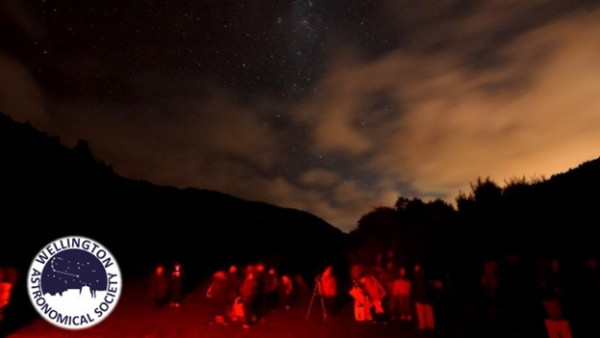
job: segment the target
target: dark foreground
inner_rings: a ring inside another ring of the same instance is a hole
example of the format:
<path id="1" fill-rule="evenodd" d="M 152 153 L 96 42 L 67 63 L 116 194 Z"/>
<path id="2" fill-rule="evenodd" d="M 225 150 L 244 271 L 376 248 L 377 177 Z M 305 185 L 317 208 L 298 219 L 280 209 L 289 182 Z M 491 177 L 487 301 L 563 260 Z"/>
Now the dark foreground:
<path id="1" fill-rule="evenodd" d="M 305 318 L 311 291 L 302 295 L 302 300 L 289 310 L 275 309 L 265 315 L 261 321 L 249 329 L 244 330 L 239 323 L 232 323 L 227 326 L 210 325 L 209 304 L 205 297 L 206 285 L 201 285 L 190 292 L 184 299 L 180 308 L 156 308 L 146 296 L 144 283 L 133 283 L 125 284 L 120 303 L 108 318 L 96 326 L 82 331 L 69 331 L 60 329 L 39 318 L 8 336 L 12 338 L 29 337 L 142 337 L 146 338 L 165 337 L 273 337 L 281 338 L 292 337 L 306 337 L 310 338 L 329 337 L 353 338 L 364 337 L 448 338 L 469 337 L 512 337 L 543 338 L 547 337 L 541 320 L 525 320 L 526 325 L 507 332 L 501 326 L 483 333 L 473 328 L 477 326 L 477 321 L 469 320 L 444 320 L 435 332 L 422 333 L 415 329 L 415 323 L 393 323 L 386 325 L 367 322 L 357 322 L 353 320 L 353 306 L 349 302 L 344 305 L 339 313 L 323 322 L 320 304 L 314 304 L 309 320 Z"/>
<path id="2" fill-rule="evenodd" d="M 40 318 L 8 336 L 12 338 L 27 337 L 177 337 L 276 337 L 280 338 L 291 337 L 341 337 L 345 338 L 360 337 L 422 337 L 411 325 L 403 324 L 386 325 L 354 322 L 351 304 L 346 304 L 336 316 L 330 318 L 324 323 L 320 306 L 313 306 L 310 318 L 305 320 L 308 298 L 289 310 L 277 309 L 270 312 L 257 324 L 248 330 L 242 329 L 240 324 L 234 323 L 225 326 L 209 324 L 209 306 L 204 296 L 206 287 L 202 286 L 195 289 L 184 299 L 181 308 L 155 308 L 144 296 L 143 292 L 134 285 L 125 285 L 119 305 L 108 318 L 96 326 L 83 331 L 66 331 L 55 327 Z"/>

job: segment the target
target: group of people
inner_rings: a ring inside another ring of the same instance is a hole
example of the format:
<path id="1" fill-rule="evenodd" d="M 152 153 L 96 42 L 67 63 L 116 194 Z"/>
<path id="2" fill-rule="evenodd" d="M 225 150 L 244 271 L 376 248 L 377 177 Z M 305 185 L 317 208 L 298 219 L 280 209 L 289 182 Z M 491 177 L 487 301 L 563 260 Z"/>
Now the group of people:
<path id="1" fill-rule="evenodd" d="M 264 314 L 273 309 L 280 306 L 286 309 L 290 309 L 294 301 L 297 286 L 304 283 L 299 276 L 279 275 L 274 267 L 267 268 L 263 263 L 247 264 L 244 269 L 239 269 L 236 265 L 232 265 L 226 270 L 219 270 L 213 273 L 205 295 L 210 304 L 211 318 L 211 324 L 220 325 L 226 325 L 232 322 L 241 322 L 243 328 L 248 328 L 259 320 Z M 171 271 L 166 273 L 164 265 L 157 265 L 151 277 L 149 286 L 150 294 L 158 308 L 167 305 L 179 308 L 182 298 L 182 271 L 181 264 L 175 263 Z"/>
<path id="2" fill-rule="evenodd" d="M 348 271 L 350 284 L 339 283 L 333 266 L 328 266 L 314 278 L 315 287 L 306 317 L 308 318 L 315 296 L 321 296 L 325 320 L 338 312 L 345 295 L 354 301 L 354 320 L 386 324 L 395 322 L 413 323 L 419 331 L 433 331 L 439 326 L 454 325 L 450 317 L 460 320 L 466 318 L 478 323 L 480 332 L 507 331 L 527 325 L 527 320 L 540 323 L 550 338 L 569 338 L 573 336 L 571 318 L 585 316 L 586 320 L 579 320 L 576 324 L 588 331 L 594 327 L 589 312 L 599 313 L 597 305 L 600 300 L 600 268 L 596 259 L 588 259 L 577 274 L 569 277 L 558 260 L 522 263 L 510 257 L 506 262 L 491 260 L 483 262 L 479 271 L 471 267 L 464 270 L 467 274 L 463 276 L 453 269 L 443 272 L 426 269 L 422 263 L 401 264 L 390 254 L 388 259 L 377 257 L 373 265 L 351 264 Z M 309 289 L 301 275 L 280 274 L 275 267 L 258 263 L 248 265 L 240 269 L 236 265 L 214 272 L 205 294 L 211 308 L 211 323 L 226 325 L 232 322 L 240 322 L 244 328 L 248 328 L 259 321 L 268 312 L 276 308 L 288 309 L 297 302 L 299 295 L 307 295 Z M 160 307 L 167 303 L 177 308 L 181 300 L 181 264 L 175 263 L 168 274 L 163 266 L 157 266 L 152 279 L 153 298 Z M 585 296 L 590 299 L 582 306 L 572 301 Z M 537 279 L 535 273 L 537 265 Z"/>
<path id="3" fill-rule="evenodd" d="M 279 275 L 275 267 L 267 267 L 262 263 L 246 265 L 242 270 L 233 264 L 226 270 L 219 270 L 213 273 L 205 295 L 210 304 L 211 314 L 211 324 L 226 325 L 232 322 L 240 322 L 243 328 L 249 328 L 268 312 L 278 307 L 289 310 L 297 298 L 299 288 L 308 288 L 300 275 L 293 276 L 286 274 Z M 409 280 L 406 267 L 400 267 L 397 272 L 393 268 L 392 264 L 388 264 L 385 270 L 367 269 L 362 266 L 352 266 L 350 273 L 354 283 L 347 293 L 355 300 L 354 313 L 356 321 L 365 321 L 384 322 L 400 320 L 411 321 L 413 317 L 411 300 L 415 300 L 416 312 L 420 329 L 435 329 L 432 305 L 428 301 L 428 289 L 421 265 L 415 265 L 413 278 Z M 151 296 L 160 308 L 166 304 L 179 308 L 181 300 L 182 271 L 180 263 L 175 263 L 168 274 L 163 265 L 157 265 L 150 281 Z M 325 317 L 335 315 L 339 310 L 341 302 L 338 279 L 332 266 L 328 266 L 315 277 L 315 295 L 322 297 Z"/>
<path id="4" fill-rule="evenodd" d="M 589 258 L 583 260 L 571 260 L 566 269 L 564 263 L 557 259 L 542 259 L 526 263 L 521 262 L 521 256 L 512 255 L 503 263 L 493 259 L 483 263 L 479 280 L 479 291 L 477 295 L 484 318 L 489 323 L 502 329 L 513 326 L 518 327 L 522 326 L 523 317 L 541 323 L 549 338 L 571 338 L 579 334 L 585 337 L 600 337 L 600 332 L 596 324 L 599 315 L 598 304 L 600 300 L 600 272 L 597 259 Z"/>
<path id="5" fill-rule="evenodd" d="M 211 282 L 206 292 L 206 296 L 210 302 L 212 323 L 226 325 L 230 322 L 235 321 L 241 322 L 243 328 L 248 328 L 256 322 L 269 311 L 281 306 L 289 311 L 293 303 L 299 276 L 294 281 L 292 276 L 285 274 L 279 275 L 275 267 L 267 267 L 262 263 L 246 265 L 242 272 L 236 265 L 231 265 L 227 271 L 223 270 L 216 271 L 212 276 Z"/>
<path id="6" fill-rule="evenodd" d="M 161 264 L 156 266 L 150 280 L 149 290 L 150 296 L 158 307 L 162 307 L 166 305 L 173 307 L 179 307 L 182 299 L 182 289 L 183 273 L 181 264 L 178 262 L 174 262 L 170 271 L 165 271 L 165 266 Z"/>
<path id="7" fill-rule="evenodd" d="M 600 265 L 596 259 L 588 258 L 583 261 L 571 260 L 566 268 L 559 259 L 525 261 L 518 255 L 508 255 L 505 262 L 497 260 L 482 261 L 478 275 L 476 269 L 468 268 L 462 276 L 454 268 L 444 272 L 437 271 L 435 279 L 426 275 L 422 264 L 414 263 L 410 276 L 405 266 L 397 266 L 393 259 L 386 262 L 378 257 L 374 266 L 353 265 L 350 272 L 353 282 L 350 293 L 354 299 L 354 314 L 357 321 L 370 321 L 386 323 L 392 321 L 413 321 L 415 316 L 418 330 L 436 330 L 436 312 L 446 319 L 443 325 L 458 325 L 450 322 L 449 318 L 479 323 L 474 326 L 481 336 L 513 331 L 533 326 L 543 330 L 548 338 L 571 338 L 580 333 L 587 337 L 600 336 L 600 330 L 597 326 L 597 319 L 600 314 Z"/>
<path id="8" fill-rule="evenodd" d="M 434 312 L 430 294 L 431 288 L 441 287 L 437 281 L 428 281 L 425 277 L 422 265 L 414 264 L 412 276 L 408 276 L 406 267 L 395 268 L 391 261 L 384 269 L 370 268 L 358 265 L 351 266 L 350 273 L 353 283 L 347 293 L 354 299 L 354 315 L 356 321 L 372 321 L 378 323 L 386 323 L 390 321 L 412 321 L 415 312 L 419 330 L 435 330 Z M 238 321 L 247 329 L 269 311 L 279 306 L 289 309 L 297 295 L 298 284 L 307 287 L 300 276 L 279 275 L 274 267 L 266 268 L 263 263 L 247 265 L 241 272 L 236 265 L 231 265 L 227 271 L 223 270 L 215 271 L 205 294 L 211 305 L 211 315 L 212 323 L 225 325 L 233 321 Z M 321 297 L 324 306 L 323 313 L 326 321 L 328 316 L 337 315 L 344 296 L 340 292 L 340 285 L 333 266 L 328 266 L 315 277 L 315 291 L 308 310 L 312 307 L 315 295 Z"/>
<path id="9" fill-rule="evenodd" d="M 425 276 L 423 266 L 419 264 L 414 264 L 412 276 L 409 276 L 405 266 L 396 267 L 390 260 L 383 269 L 379 267 L 369 268 L 359 265 L 352 266 L 350 273 L 353 280 L 353 285 L 349 292 L 354 300 L 354 315 L 356 321 L 372 321 L 376 323 L 384 323 L 399 321 L 413 321 L 413 314 L 415 312 L 419 330 L 435 330 L 435 320 L 432 302 L 432 289 L 441 288 L 441 282 L 433 280 L 427 280 Z"/>

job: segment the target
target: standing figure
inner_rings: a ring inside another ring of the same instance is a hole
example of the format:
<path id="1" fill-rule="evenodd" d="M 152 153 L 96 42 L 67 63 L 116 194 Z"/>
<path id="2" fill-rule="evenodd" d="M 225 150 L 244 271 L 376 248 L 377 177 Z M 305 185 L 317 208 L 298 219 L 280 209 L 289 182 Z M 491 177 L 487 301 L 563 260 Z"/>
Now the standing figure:
<path id="1" fill-rule="evenodd" d="M 373 274 L 368 273 L 363 275 L 359 278 L 359 283 L 364 286 L 364 288 L 368 295 L 371 301 L 373 306 L 374 318 L 377 322 L 385 322 L 385 311 L 383 305 L 383 301 L 387 296 L 387 292 L 382 284 Z"/>
<path id="2" fill-rule="evenodd" d="M 307 283 L 303 276 L 300 274 L 296 274 L 290 277 L 295 288 L 294 297 L 300 296 L 304 296 L 308 295 L 310 291 Z"/>
<path id="3" fill-rule="evenodd" d="M 158 308 L 164 306 L 167 299 L 168 293 L 168 280 L 166 275 L 164 272 L 164 268 L 162 265 L 158 265 L 155 269 L 153 273 L 150 277 L 149 286 L 148 292 L 150 297 Z"/>
<path id="4" fill-rule="evenodd" d="M 418 322 L 418 330 L 431 330 L 435 329 L 435 323 L 432 300 L 430 286 L 425 277 L 421 264 L 415 264 L 414 269 L 414 283 L 413 287 L 414 293 L 415 305 Z"/>
<path id="5" fill-rule="evenodd" d="M 15 285 L 17 281 L 17 277 L 18 273 L 16 269 L 12 267 L 8 267 L 4 268 L 0 267 L 0 321 L 4 320 L 4 311 L 5 307 L 9 305 L 14 285 Z"/>
<path id="6" fill-rule="evenodd" d="M 558 260 L 552 260 L 544 271 L 541 282 L 542 304 L 548 318 L 555 320 L 562 319 L 562 311 L 560 301 L 562 294 L 562 278 L 560 270 L 560 265 Z"/>
<path id="7" fill-rule="evenodd" d="M 338 282 L 336 277 L 333 273 L 333 266 L 327 266 L 321 275 L 317 277 L 318 281 L 319 293 L 323 297 L 325 304 L 326 310 L 329 315 L 333 315 L 337 310 L 337 284 Z"/>
<path id="8" fill-rule="evenodd" d="M 9 304 L 12 290 L 12 284 L 11 284 L 7 282 L 0 281 L 0 321 L 4 319 L 4 308 Z"/>
<path id="9" fill-rule="evenodd" d="M 180 306 L 182 298 L 182 269 L 180 263 L 176 262 L 171 273 L 171 280 L 170 301 L 170 306 L 178 308 Z"/>
<path id="10" fill-rule="evenodd" d="M 577 314 L 579 318 L 583 318 L 582 322 L 584 323 L 581 330 L 587 333 L 589 337 L 600 337 L 600 327 L 597 322 L 597 319 L 600 318 L 600 271 L 598 261 L 594 258 L 589 258 L 585 260 L 585 264 L 577 290 L 575 291 L 574 298 L 578 300 L 577 304 L 574 311 L 573 316 Z"/>
<path id="11" fill-rule="evenodd" d="M 279 292 L 280 296 L 279 297 L 286 310 L 290 310 L 292 302 L 292 297 L 294 290 L 294 288 L 292 280 L 289 275 L 283 275 L 281 278 L 281 284 L 280 282 Z"/>
<path id="12" fill-rule="evenodd" d="M 386 254 L 386 259 L 385 268 L 377 277 L 385 288 L 387 296 L 384 299 L 384 309 L 388 314 L 390 320 L 394 320 L 394 298 L 392 294 L 393 286 L 396 279 L 397 273 L 395 270 L 395 263 L 391 260 L 387 260 L 388 256 Z"/>
<path id="13" fill-rule="evenodd" d="M 398 278 L 394 281 L 391 293 L 392 305 L 392 318 L 395 319 L 410 321 L 412 320 L 412 316 L 410 302 L 411 282 L 407 276 L 407 272 L 405 267 L 400 267 Z"/>
<path id="14" fill-rule="evenodd" d="M 542 293 L 542 305 L 546 314 L 545 324 L 549 338 L 571 338 L 572 336 L 569 322 L 562 316 L 562 307 L 560 301 L 563 290 L 563 284 L 559 261 L 557 260 L 552 260 L 549 267 L 546 271 L 541 283 Z"/>
<path id="15" fill-rule="evenodd" d="M 500 286 L 498 275 L 499 264 L 493 260 L 489 260 L 484 263 L 482 273 L 480 279 L 480 299 L 481 310 L 484 320 L 482 327 L 482 329 L 488 332 L 496 332 L 499 330 L 501 314 L 501 310 L 498 293 Z"/>
<path id="16" fill-rule="evenodd" d="M 244 323 L 242 327 L 246 329 L 250 328 L 250 325 L 257 321 L 256 308 L 256 300 L 259 294 L 259 282 L 255 276 L 255 272 L 249 272 L 243 282 L 240 290 L 240 294 L 243 300 Z"/>
<path id="17" fill-rule="evenodd" d="M 496 261 L 491 260 L 484 263 L 482 274 L 480 278 L 480 284 L 482 295 L 486 301 L 491 302 L 495 301 L 498 297 L 498 290 L 500 285 L 499 280 L 497 274 L 499 267 Z"/>
<path id="18" fill-rule="evenodd" d="M 227 277 L 227 296 L 228 312 L 232 312 L 236 299 L 239 295 L 239 292 L 242 282 L 240 279 L 238 272 L 238 269 L 236 265 L 231 265 L 228 270 Z"/>
<path id="19" fill-rule="evenodd" d="M 256 313 L 254 314 L 258 317 L 262 317 L 267 311 L 267 295 L 266 288 L 268 276 L 265 264 L 259 261 L 255 266 L 255 274 L 254 276 L 258 285 L 258 293 L 255 298 L 255 302 L 254 307 Z"/>
<path id="20" fill-rule="evenodd" d="M 228 302 L 229 295 L 228 294 L 228 285 L 227 274 L 223 271 L 218 271 L 213 274 L 212 282 L 206 293 L 206 297 L 210 300 L 212 319 L 214 323 L 223 325 L 227 324 Z"/>
<path id="21" fill-rule="evenodd" d="M 267 309 L 271 310 L 277 307 L 279 300 L 279 292 L 278 294 L 279 286 L 279 279 L 275 268 L 271 267 L 268 271 L 265 280 L 265 289 L 267 305 Z"/>
<path id="22" fill-rule="evenodd" d="M 356 280 L 353 280 L 353 285 L 349 292 L 354 300 L 354 317 L 356 321 L 369 321 L 373 320 L 371 312 L 372 304 L 371 299 L 365 288 L 363 284 Z"/>

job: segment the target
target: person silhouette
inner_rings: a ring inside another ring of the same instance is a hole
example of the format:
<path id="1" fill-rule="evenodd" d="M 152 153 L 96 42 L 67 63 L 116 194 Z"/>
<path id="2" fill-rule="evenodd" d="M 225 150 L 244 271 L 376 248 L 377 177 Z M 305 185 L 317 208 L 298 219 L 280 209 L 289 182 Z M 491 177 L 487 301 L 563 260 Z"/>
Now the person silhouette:
<path id="1" fill-rule="evenodd" d="M 418 323 L 418 328 L 420 331 L 425 330 L 435 330 L 435 323 L 433 306 L 430 286 L 423 271 L 423 268 L 421 264 L 415 264 L 413 268 L 414 272 L 414 277 L 413 290 Z"/>
<path id="2" fill-rule="evenodd" d="M 168 294 L 168 286 L 169 282 L 164 270 L 164 265 L 157 265 L 154 271 L 150 278 L 149 285 L 149 296 L 154 302 L 157 307 L 161 307 L 165 304 Z"/>
<path id="3" fill-rule="evenodd" d="M 175 262 L 174 265 L 173 270 L 171 273 L 171 301 L 170 306 L 178 308 L 180 306 L 182 298 L 182 270 L 180 262 Z"/>

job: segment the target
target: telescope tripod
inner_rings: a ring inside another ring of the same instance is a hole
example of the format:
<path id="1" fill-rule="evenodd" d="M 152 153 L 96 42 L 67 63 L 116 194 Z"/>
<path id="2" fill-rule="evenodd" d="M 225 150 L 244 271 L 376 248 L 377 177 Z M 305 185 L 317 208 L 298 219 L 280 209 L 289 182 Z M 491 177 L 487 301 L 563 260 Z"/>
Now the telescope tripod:
<path id="1" fill-rule="evenodd" d="M 316 297 L 319 297 L 321 305 L 323 317 L 323 318 L 326 323 L 328 315 L 325 304 L 325 301 L 323 296 L 321 292 L 322 292 L 321 283 L 319 278 L 317 278 L 315 284 L 314 290 L 310 301 L 306 316 L 306 319 L 308 319 L 310 315 L 311 309 L 314 303 Z"/>

